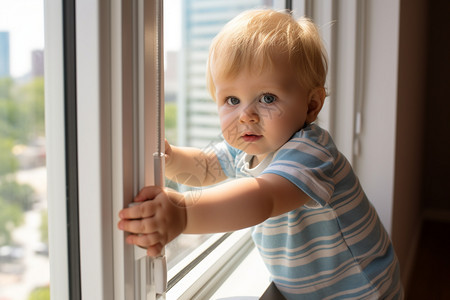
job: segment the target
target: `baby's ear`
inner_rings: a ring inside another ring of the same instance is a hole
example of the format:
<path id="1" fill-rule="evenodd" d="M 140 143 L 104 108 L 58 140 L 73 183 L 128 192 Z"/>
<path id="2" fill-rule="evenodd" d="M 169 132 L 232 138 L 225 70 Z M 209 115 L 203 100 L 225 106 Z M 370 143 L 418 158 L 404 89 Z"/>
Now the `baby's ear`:
<path id="1" fill-rule="evenodd" d="M 321 110 L 323 106 L 326 95 L 325 89 L 323 87 L 320 87 L 312 89 L 308 96 L 308 110 L 306 119 L 306 123 L 311 123 L 316 120 L 317 116 Z"/>

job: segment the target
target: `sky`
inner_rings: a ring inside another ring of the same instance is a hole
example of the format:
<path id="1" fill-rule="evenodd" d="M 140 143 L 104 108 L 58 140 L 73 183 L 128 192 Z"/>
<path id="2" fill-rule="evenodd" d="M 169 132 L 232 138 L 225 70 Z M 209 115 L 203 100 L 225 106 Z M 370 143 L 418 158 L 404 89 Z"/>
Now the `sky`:
<path id="1" fill-rule="evenodd" d="M 20 77 L 30 72 L 31 68 L 31 52 L 34 50 L 40 50 L 44 49 L 44 0 L 0 0 L 0 31 L 10 31 L 10 70 L 12 77 Z M 166 6 L 164 20 L 165 18 L 165 50 L 177 50 L 180 46 L 181 0 L 164 0 Z"/>
<path id="2" fill-rule="evenodd" d="M 0 0 L 0 31 L 10 31 L 10 72 L 13 77 L 20 77 L 31 71 L 31 51 L 44 48 L 44 0 Z"/>
<path id="3" fill-rule="evenodd" d="M 181 42 L 181 0 L 165 0 L 164 3 L 165 6 L 164 11 L 164 47 L 166 51 L 170 51 L 179 50 Z"/>

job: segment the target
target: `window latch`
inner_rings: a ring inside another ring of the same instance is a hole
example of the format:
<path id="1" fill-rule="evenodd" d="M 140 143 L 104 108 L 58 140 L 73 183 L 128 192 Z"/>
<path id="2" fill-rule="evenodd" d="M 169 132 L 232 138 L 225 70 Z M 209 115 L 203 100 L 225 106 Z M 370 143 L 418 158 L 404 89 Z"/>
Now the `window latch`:
<path id="1" fill-rule="evenodd" d="M 167 266 L 165 252 L 164 248 L 159 257 L 154 257 L 154 258 L 147 256 L 147 249 L 134 245 L 135 278 L 141 278 L 135 284 L 135 291 L 139 300 L 151 300 L 156 299 L 161 296 L 164 296 L 167 289 Z M 155 185 L 162 187 L 164 186 L 163 170 L 164 158 L 164 153 L 157 152 L 153 154 L 154 160 L 154 177 Z M 138 201 L 137 202 L 130 203 L 129 207 L 139 205 Z"/>

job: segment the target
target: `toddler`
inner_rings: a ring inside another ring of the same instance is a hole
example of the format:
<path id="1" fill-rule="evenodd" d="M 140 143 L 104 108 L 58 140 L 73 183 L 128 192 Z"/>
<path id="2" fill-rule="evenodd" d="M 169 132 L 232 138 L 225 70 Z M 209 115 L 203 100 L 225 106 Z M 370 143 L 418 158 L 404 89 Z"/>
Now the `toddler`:
<path id="1" fill-rule="evenodd" d="M 252 227 L 252 237 L 277 287 L 287 299 L 401 299 L 403 295 L 399 274 L 399 265 L 390 240 L 374 208 L 368 200 L 347 160 L 337 149 L 329 133 L 314 123 L 323 105 L 326 93 L 324 88 L 327 70 L 326 56 L 317 28 L 309 19 L 294 20 L 290 14 L 271 10 L 255 10 L 245 12 L 230 21 L 212 42 L 207 67 L 207 86 L 217 105 L 224 141 L 206 149 L 175 147 L 166 143 L 166 176 L 186 184 L 206 186 L 219 183 L 229 178 L 235 179 L 198 192 L 178 192 L 153 186 L 143 188 L 134 200 L 142 204 L 121 210 L 119 228 L 132 233 L 126 241 L 146 248 L 149 256 L 157 256 L 165 245 L 182 233 L 217 233 Z"/>

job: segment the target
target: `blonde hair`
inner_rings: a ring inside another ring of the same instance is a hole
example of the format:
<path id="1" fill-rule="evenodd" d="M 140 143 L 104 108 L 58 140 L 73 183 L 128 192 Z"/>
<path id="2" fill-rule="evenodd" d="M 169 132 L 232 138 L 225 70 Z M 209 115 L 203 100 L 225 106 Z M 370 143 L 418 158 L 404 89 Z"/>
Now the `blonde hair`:
<path id="1" fill-rule="evenodd" d="M 210 47 L 207 65 L 207 87 L 214 100 L 215 98 L 215 87 L 213 79 L 213 71 L 215 77 L 232 78 L 245 68 L 249 68 L 253 71 L 260 71 L 272 65 L 272 57 L 282 54 L 286 56 L 294 71 L 301 86 L 309 91 L 318 87 L 324 87 L 327 73 L 327 57 L 317 28 L 312 21 L 306 18 L 302 18 L 297 21 L 287 12 L 281 12 L 268 9 L 252 10 L 242 13 L 227 23 L 220 33 L 214 38 Z"/>

